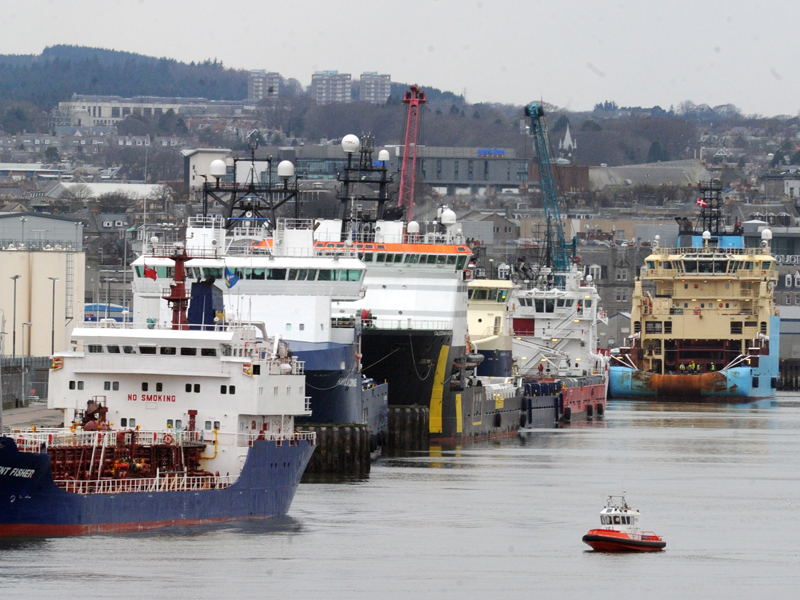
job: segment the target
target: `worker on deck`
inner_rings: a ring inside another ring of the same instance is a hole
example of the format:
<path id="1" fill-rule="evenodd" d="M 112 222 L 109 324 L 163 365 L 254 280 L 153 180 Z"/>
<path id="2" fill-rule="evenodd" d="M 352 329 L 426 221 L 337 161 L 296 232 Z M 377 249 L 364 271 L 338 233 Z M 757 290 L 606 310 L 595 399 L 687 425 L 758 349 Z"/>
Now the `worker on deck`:
<path id="1" fill-rule="evenodd" d="M 715 370 L 715 363 L 712 361 L 710 364 L 710 371 L 714 372 Z"/>
<path id="2" fill-rule="evenodd" d="M 685 372 L 686 368 L 684 363 L 680 363 L 679 368 L 679 370 L 681 374 L 685 374 Z"/>

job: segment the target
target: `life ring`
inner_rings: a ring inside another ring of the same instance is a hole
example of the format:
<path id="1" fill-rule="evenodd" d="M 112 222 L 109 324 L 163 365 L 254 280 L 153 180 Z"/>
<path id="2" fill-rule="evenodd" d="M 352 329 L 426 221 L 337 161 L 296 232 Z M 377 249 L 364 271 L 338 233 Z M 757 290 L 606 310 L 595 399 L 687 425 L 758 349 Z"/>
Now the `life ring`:
<path id="1" fill-rule="evenodd" d="M 166 434 L 163 436 L 163 440 L 165 444 L 172 444 L 174 441 L 174 437 L 170 434 Z"/>
<path id="2" fill-rule="evenodd" d="M 575 256 L 574 258 L 573 256 L 572 262 L 575 264 L 579 264 L 581 261 L 581 257 L 579 256 Z"/>

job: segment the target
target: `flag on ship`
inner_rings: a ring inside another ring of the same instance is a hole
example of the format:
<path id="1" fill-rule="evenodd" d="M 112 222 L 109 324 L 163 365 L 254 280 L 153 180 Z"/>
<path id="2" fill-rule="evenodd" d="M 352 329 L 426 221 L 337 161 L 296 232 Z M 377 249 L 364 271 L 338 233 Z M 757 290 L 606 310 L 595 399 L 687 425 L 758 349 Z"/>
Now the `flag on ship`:
<path id="1" fill-rule="evenodd" d="M 708 205 L 706 201 L 702 198 L 698 198 L 697 201 L 697 206 L 700 207 L 707 207 Z"/>
<path id="2" fill-rule="evenodd" d="M 148 266 L 145 263 L 144 268 L 144 276 L 145 278 L 149 278 L 155 281 L 157 280 L 157 273 L 155 268 Z"/>
<path id="3" fill-rule="evenodd" d="M 236 275 L 226 266 L 225 269 L 225 282 L 227 288 L 232 288 L 239 281 L 239 277 Z"/>

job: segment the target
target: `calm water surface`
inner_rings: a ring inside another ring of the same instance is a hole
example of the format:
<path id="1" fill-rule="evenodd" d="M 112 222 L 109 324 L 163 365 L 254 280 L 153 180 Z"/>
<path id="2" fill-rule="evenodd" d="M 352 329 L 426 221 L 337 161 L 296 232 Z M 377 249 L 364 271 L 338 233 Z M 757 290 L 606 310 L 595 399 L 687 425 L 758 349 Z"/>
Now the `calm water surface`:
<path id="1" fill-rule="evenodd" d="M 517 439 L 433 450 L 428 454 L 378 461 L 367 481 L 302 484 L 288 517 L 265 522 L 165 530 L 140 534 L 0 542 L 0 589 L 5 597 L 46 598 L 483 598 L 800 598 L 800 484 L 800 395 L 781 394 L 776 401 L 743 406 L 657 405 L 645 403 L 614 402 L 601 423 L 531 434 L 524 442 Z M 599 523 L 598 513 L 607 494 L 617 494 L 627 489 L 629 503 L 642 510 L 643 525 L 665 537 L 668 549 L 661 554 L 607 555 L 592 552 L 579 540 L 586 531 Z"/>

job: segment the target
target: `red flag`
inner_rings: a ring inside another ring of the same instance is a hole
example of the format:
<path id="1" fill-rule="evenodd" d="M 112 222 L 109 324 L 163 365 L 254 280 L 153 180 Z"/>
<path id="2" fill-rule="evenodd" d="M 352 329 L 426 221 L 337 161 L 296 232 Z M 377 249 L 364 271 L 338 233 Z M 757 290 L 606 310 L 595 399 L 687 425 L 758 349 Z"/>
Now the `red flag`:
<path id="1" fill-rule="evenodd" d="M 144 268 L 144 276 L 145 278 L 149 278 L 155 281 L 157 280 L 157 273 L 155 268 L 145 265 Z"/>
<path id="2" fill-rule="evenodd" d="M 698 198 L 697 201 L 697 206 L 700 207 L 707 207 L 708 205 L 706 201 L 702 198 Z"/>

